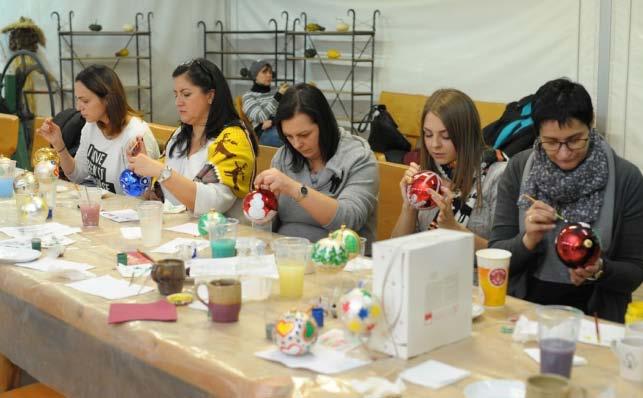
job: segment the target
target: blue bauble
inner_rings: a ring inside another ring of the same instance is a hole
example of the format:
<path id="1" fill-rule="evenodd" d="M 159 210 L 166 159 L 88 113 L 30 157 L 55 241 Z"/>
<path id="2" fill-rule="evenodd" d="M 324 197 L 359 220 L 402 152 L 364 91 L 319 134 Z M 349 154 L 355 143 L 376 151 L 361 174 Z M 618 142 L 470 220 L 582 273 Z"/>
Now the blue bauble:
<path id="1" fill-rule="evenodd" d="M 147 177 L 142 177 L 136 174 L 132 171 L 126 168 L 121 174 L 119 179 L 121 187 L 124 193 L 128 195 L 137 197 L 142 195 L 146 189 L 150 186 L 150 179 Z"/>

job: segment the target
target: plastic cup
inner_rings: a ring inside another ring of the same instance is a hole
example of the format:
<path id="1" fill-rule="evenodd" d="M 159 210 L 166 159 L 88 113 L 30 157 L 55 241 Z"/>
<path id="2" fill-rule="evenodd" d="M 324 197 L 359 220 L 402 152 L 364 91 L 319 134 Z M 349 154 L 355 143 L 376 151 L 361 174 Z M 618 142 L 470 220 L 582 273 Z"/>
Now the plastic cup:
<path id="1" fill-rule="evenodd" d="M 292 299 L 301 298 L 303 294 L 304 276 L 306 266 L 310 259 L 311 245 L 309 239 L 294 237 L 285 237 L 274 240 L 271 245 L 275 254 L 276 262 L 278 270 L 280 283 L 280 296 L 284 298 L 290 298 Z"/>
<path id="2" fill-rule="evenodd" d="M 101 202 L 102 190 L 95 187 L 81 187 L 79 190 L 79 204 L 83 228 L 88 229 L 92 229 L 98 227 L 100 218 Z"/>
<path id="3" fill-rule="evenodd" d="M 4 158 L 0 165 L 0 198 L 9 198 L 13 197 L 14 190 L 13 189 L 13 183 L 15 175 L 16 161 Z"/>
<path id="4" fill-rule="evenodd" d="M 163 211 L 163 203 L 158 201 L 142 201 L 137 207 L 141 231 L 141 235 L 142 245 L 148 247 L 158 245 L 161 243 Z"/>
<path id="5" fill-rule="evenodd" d="M 567 306 L 540 306 L 537 308 L 539 341 L 540 351 L 540 372 L 543 374 L 556 374 L 568 378 L 571 376 L 572 363 L 580 328 L 581 321 L 583 314 L 580 310 Z"/>
<path id="6" fill-rule="evenodd" d="M 509 267 L 511 256 L 511 252 L 500 249 L 484 249 L 476 251 L 478 271 L 478 279 L 481 301 L 486 308 L 502 308 L 505 304 L 508 279 Z"/>
<path id="7" fill-rule="evenodd" d="M 234 257 L 236 254 L 236 240 L 239 221 L 233 218 L 228 218 L 226 223 L 216 223 L 212 222 L 208 225 L 208 229 L 212 258 L 219 258 Z"/>

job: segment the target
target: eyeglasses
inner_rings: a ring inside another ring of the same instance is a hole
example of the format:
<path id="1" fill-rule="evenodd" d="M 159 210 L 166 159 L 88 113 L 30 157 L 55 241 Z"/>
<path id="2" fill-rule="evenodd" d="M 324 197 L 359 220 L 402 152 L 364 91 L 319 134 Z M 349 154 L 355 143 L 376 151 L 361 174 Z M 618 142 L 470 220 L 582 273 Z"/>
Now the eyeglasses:
<path id="1" fill-rule="evenodd" d="M 539 146 L 544 150 L 551 153 L 555 153 L 559 151 L 564 144 L 569 151 L 574 151 L 583 149 L 586 147 L 589 140 L 589 137 L 585 138 L 579 138 L 563 141 L 552 140 L 540 141 Z"/>
<path id="2" fill-rule="evenodd" d="M 193 59 L 182 64 L 184 65 L 188 68 L 189 68 L 194 64 L 196 64 L 211 81 L 211 82 L 215 82 L 212 74 L 209 69 L 205 67 L 206 66 L 202 64 L 199 59 Z"/>

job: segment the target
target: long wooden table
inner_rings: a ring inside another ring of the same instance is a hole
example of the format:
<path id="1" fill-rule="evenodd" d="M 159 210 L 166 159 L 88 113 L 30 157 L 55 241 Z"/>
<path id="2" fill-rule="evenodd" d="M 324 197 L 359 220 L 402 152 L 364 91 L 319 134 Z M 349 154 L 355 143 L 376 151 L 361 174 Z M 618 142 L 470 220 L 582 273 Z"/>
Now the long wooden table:
<path id="1" fill-rule="evenodd" d="M 529 375 L 538 373 L 539 367 L 522 350 L 536 343 L 521 344 L 513 342 L 510 334 L 502 333 L 502 326 L 512 326 L 510 318 L 523 312 L 534 319 L 533 305 L 510 297 L 504 309 L 486 312 L 475 321 L 471 337 L 408 361 L 382 356 L 370 365 L 333 377 L 319 377 L 311 371 L 290 369 L 255 357 L 253 353 L 271 346 L 264 336 L 265 314 L 288 310 L 295 306 L 304 307 L 331 283 L 336 283 L 337 276 L 313 275 L 306 277 L 304 299 L 298 302 L 279 299 L 277 283 L 273 287 L 273 294 L 268 301 L 244 303 L 239 322 L 232 324 L 217 324 L 208 320 L 205 312 L 185 307 L 178 308 L 178 321 L 173 323 L 136 321 L 118 325 L 106 324 L 110 301 L 82 293 L 65 286 L 68 281 L 54 275 L 8 265 L 0 265 L 0 352 L 42 382 L 71 397 L 353 397 L 360 396 L 348 388 L 350 380 L 378 376 L 394 381 L 401 370 L 432 359 L 470 370 L 472 375 L 464 380 L 436 391 L 408 383 L 404 397 L 462 397 L 464 388 L 472 382 L 493 378 L 525 380 Z M 137 248 L 137 242 L 123 240 L 119 228 L 137 223 L 116 223 L 101 217 L 99 230 L 72 235 L 77 241 L 65 251 L 64 259 L 95 265 L 92 272 L 120 277 L 114 267 L 117 252 Z M 606 348 L 579 344 L 576 352 L 589 360 L 589 365 L 573 369 L 572 380 L 587 387 L 593 396 L 611 387 L 619 397 L 638 397 L 643 387 L 619 378 L 617 358 Z M 67 192 L 59 194 L 54 220 L 72 226 L 81 226 L 81 218 L 74 199 Z M 112 195 L 103 201 L 103 208 L 111 210 L 135 207 L 136 199 Z M 190 220 L 190 215 L 164 215 L 164 227 L 181 224 Z M 155 291 L 122 302 L 153 302 L 162 297 Z M 268 241 L 272 239 L 271 234 L 242 227 L 240 235 L 254 235 Z M 185 235 L 163 230 L 163 241 Z M 342 278 L 366 278 L 367 274 L 347 275 Z M 16 212 L 4 203 L 3 214 Z M 328 327 L 339 327 L 338 321 L 331 321 Z M 332 383 L 337 391 L 328 391 Z"/>

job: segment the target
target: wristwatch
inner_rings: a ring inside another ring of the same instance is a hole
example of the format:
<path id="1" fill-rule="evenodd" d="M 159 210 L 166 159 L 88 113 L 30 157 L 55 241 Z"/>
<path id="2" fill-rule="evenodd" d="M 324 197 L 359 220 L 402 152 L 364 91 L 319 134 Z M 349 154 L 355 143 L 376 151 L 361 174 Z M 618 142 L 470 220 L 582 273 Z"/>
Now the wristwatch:
<path id="1" fill-rule="evenodd" d="M 596 281 L 597 280 L 603 275 L 604 271 L 604 262 L 602 258 L 599 258 L 596 264 L 598 265 L 598 270 L 591 276 L 585 279 L 592 281 Z"/>
<path id="2" fill-rule="evenodd" d="M 171 177 L 172 173 L 172 169 L 169 165 L 165 165 L 163 169 L 161 171 L 158 177 L 158 182 L 161 183 L 165 181 Z"/>
<path id="3" fill-rule="evenodd" d="M 294 202 L 299 202 L 308 196 L 308 188 L 304 185 L 302 185 L 299 190 L 299 193 L 297 197 L 293 199 L 296 201 Z"/>

